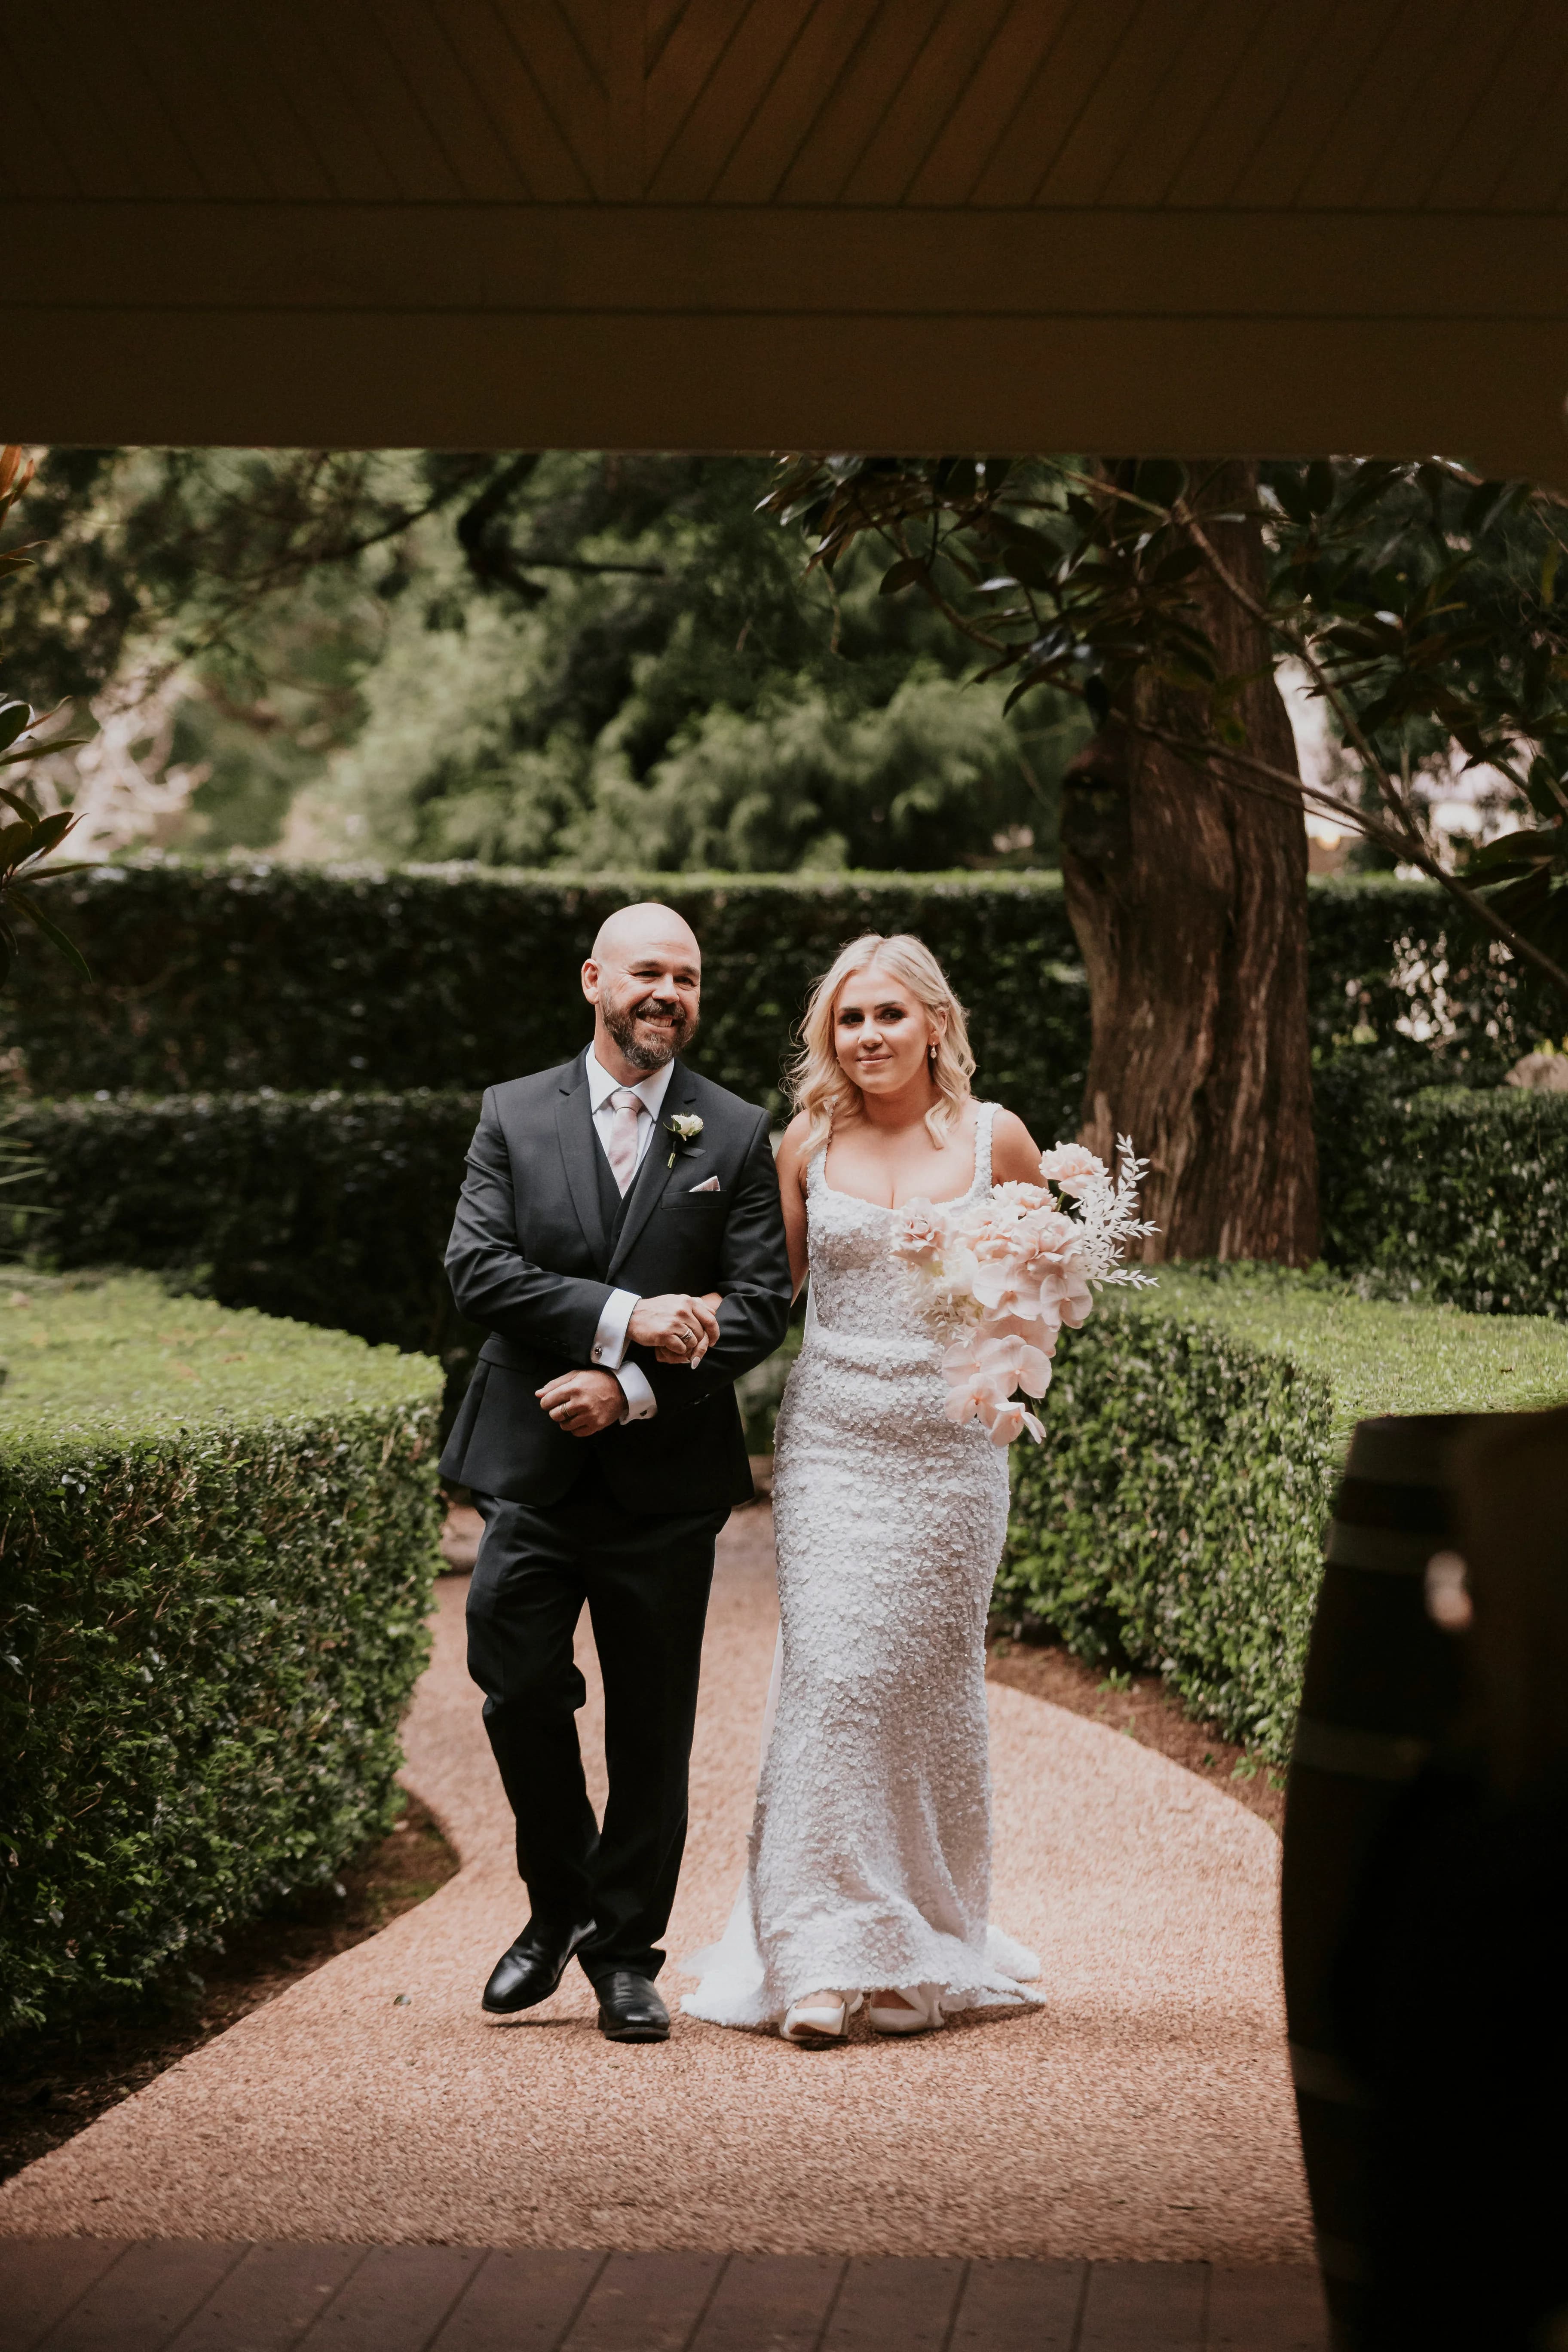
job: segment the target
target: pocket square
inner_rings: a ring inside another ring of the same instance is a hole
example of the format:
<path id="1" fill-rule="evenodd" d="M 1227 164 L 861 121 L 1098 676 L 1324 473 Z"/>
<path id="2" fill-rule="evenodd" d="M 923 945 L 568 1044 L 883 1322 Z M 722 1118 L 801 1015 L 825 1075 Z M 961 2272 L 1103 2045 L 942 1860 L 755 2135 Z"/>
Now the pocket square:
<path id="1" fill-rule="evenodd" d="M 721 1191 L 720 1179 L 715 1175 L 688 1189 L 692 1193 L 709 1193 L 717 1192 Z"/>

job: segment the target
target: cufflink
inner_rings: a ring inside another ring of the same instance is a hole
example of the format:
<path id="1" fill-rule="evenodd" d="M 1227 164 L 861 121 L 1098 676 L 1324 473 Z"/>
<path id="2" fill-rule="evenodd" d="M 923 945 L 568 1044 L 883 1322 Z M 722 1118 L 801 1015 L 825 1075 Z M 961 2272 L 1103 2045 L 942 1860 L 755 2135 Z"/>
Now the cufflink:
<path id="1" fill-rule="evenodd" d="M 595 1345 L 592 1350 L 592 1360 L 595 1364 L 601 1360 L 603 1351 L 601 1347 Z"/>

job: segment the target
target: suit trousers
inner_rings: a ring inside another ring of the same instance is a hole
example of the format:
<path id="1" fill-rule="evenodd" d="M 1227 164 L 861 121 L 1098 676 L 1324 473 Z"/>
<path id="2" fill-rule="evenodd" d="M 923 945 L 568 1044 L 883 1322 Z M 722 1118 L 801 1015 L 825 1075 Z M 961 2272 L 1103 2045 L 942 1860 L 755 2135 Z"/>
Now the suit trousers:
<path id="1" fill-rule="evenodd" d="M 622 1508 L 589 1466 L 565 1499 L 542 1507 L 475 1494 L 486 1527 L 468 1599 L 468 1672 L 485 1693 L 484 1721 L 515 1822 L 518 1869 L 528 1888 L 533 1922 L 549 1931 L 595 1922 L 578 1956 L 591 1980 L 621 1968 L 655 1977 L 666 1957 L 658 1948 L 673 1901 L 687 1832 L 689 1765 L 716 1537 L 730 1508 L 640 1515 Z M 574 1630 L 586 1603 L 604 1682 L 608 1798 L 601 1829 L 587 1794 L 574 1716 L 587 1695 L 573 1656 Z"/>

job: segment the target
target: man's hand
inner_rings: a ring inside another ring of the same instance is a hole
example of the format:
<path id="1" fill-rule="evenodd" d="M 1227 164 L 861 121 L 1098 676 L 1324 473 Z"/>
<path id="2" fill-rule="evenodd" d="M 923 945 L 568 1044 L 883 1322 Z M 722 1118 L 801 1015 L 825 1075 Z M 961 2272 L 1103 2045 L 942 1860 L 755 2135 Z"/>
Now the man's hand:
<path id="1" fill-rule="evenodd" d="M 618 1381 L 611 1373 L 596 1370 L 577 1370 L 559 1377 L 535 1391 L 537 1398 L 555 1423 L 573 1437 L 588 1437 L 619 1422 L 626 1402 Z"/>
<path id="2" fill-rule="evenodd" d="M 652 1348 L 661 1363 L 696 1365 L 720 1336 L 716 1313 L 703 1299 L 686 1294 L 669 1294 L 640 1299 L 629 1318 L 628 1336 L 635 1343 Z"/>

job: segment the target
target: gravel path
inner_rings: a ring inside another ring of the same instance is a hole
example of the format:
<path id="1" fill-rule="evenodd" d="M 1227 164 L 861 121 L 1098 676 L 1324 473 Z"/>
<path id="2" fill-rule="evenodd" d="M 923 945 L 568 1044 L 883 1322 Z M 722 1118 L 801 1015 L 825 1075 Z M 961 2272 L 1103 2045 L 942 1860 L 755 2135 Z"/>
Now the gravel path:
<path id="1" fill-rule="evenodd" d="M 595 2032 L 590 1990 L 577 1973 L 552 2001 L 505 2028 L 482 2021 L 477 1994 L 490 1964 L 521 1923 L 507 1815 L 462 1658 L 462 1578 L 444 1579 L 436 1655 L 407 1724 L 408 1780 L 457 1845 L 464 1867 L 432 1899 L 257 2011 L 0 2189 L 0 2233 L 702 2250 L 1275 2262 L 1302 2255 L 1310 2240 L 1285 2058 L 1275 1923 L 1279 1843 L 1262 1822 L 1136 1742 L 1005 1686 L 989 1689 L 997 1800 L 994 1917 L 1045 1955 L 1045 2010 L 980 2014 L 928 2038 L 812 2052 L 679 2018 L 668 2047 L 614 2047 Z M 768 1515 L 740 1513 L 721 1539 L 693 1767 L 692 1831 L 669 1948 L 676 1956 L 719 1933 L 740 1878 L 775 1622 Z M 599 1736 L 591 1651 L 584 1647 L 589 1752 Z"/>

